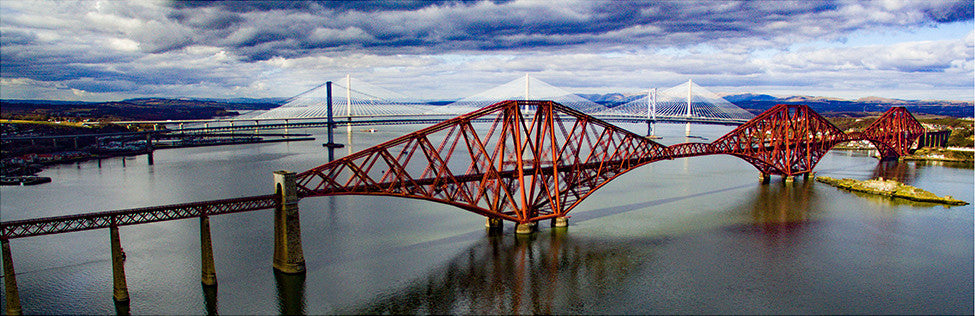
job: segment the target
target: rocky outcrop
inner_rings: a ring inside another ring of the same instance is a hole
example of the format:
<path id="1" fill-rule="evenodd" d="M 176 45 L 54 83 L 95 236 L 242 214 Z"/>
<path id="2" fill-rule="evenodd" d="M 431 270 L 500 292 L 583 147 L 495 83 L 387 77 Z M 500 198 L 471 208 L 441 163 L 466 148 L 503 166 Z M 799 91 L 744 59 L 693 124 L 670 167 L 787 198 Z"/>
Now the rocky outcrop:
<path id="1" fill-rule="evenodd" d="M 951 205 L 966 205 L 970 203 L 960 200 L 954 199 L 950 196 L 940 197 L 925 190 L 908 185 L 892 180 L 886 180 L 882 178 L 869 180 L 857 180 L 846 178 L 842 179 L 838 179 L 822 176 L 817 176 L 816 181 L 828 184 L 839 188 L 866 193 L 905 199 L 915 201 L 937 203 Z"/>

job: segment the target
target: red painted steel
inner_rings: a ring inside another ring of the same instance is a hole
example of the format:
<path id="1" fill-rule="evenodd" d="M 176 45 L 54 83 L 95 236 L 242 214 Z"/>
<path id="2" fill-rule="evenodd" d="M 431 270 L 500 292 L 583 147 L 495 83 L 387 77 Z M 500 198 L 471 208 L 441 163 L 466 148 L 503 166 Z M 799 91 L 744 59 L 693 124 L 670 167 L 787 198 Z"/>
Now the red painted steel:
<path id="1" fill-rule="evenodd" d="M 905 108 L 892 108 L 862 132 L 845 133 L 806 106 L 798 105 L 777 105 L 711 143 L 687 143 L 665 146 L 552 101 L 504 101 L 403 136 L 301 173 L 297 175 L 299 197 L 354 194 L 395 196 L 429 200 L 456 206 L 485 216 L 523 223 L 565 216 L 590 194 L 618 176 L 637 167 L 659 160 L 718 154 L 734 155 L 748 161 L 764 174 L 792 176 L 810 172 L 828 150 L 839 143 L 866 139 L 875 145 L 883 158 L 897 157 L 908 153 L 912 145 L 925 130 Z M 114 221 L 126 225 L 272 208 L 277 204 L 274 195 L 260 196 L 6 222 L 0 223 L 0 238 L 5 239 L 104 228 Z M 537 110 L 529 118 L 520 109 L 526 105 Z"/>
<path id="2" fill-rule="evenodd" d="M 859 135 L 851 134 L 851 137 L 861 137 L 869 141 L 880 151 L 881 157 L 890 158 L 898 157 L 904 155 L 909 154 L 911 148 L 915 142 L 925 131 L 924 127 L 903 107 L 893 107 L 885 113 L 861 133 Z"/>
<path id="3" fill-rule="evenodd" d="M 565 215 L 594 190 L 618 175 L 640 165 L 670 157 L 667 147 L 623 129 L 550 101 L 504 101 L 364 150 L 297 175 L 299 195 L 303 197 L 348 194 L 383 195 L 424 199 L 457 206 L 482 215 L 523 223 Z M 526 105 L 536 109 L 533 116 L 525 117 L 520 109 Z M 474 120 L 492 122 L 483 128 L 474 128 Z"/>
<path id="4" fill-rule="evenodd" d="M 617 176 L 642 165 L 660 160 L 704 155 L 727 154 L 743 158 L 765 174 L 791 176 L 810 172 L 827 151 L 839 143 L 864 139 L 875 143 L 885 157 L 903 154 L 923 130 L 913 117 L 901 108 L 892 109 L 862 133 L 845 133 L 804 105 L 778 105 L 711 143 L 684 143 L 668 147 L 553 102 L 545 101 L 505 101 L 364 150 L 297 175 L 300 197 L 353 194 L 396 196 L 429 200 L 457 206 L 482 215 L 524 223 L 565 215 L 590 194 Z M 479 132 L 471 122 L 486 119 L 493 122 Z M 524 117 L 520 108 L 538 108 L 533 117 Z"/>
<path id="5" fill-rule="evenodd" d="M 716 148 L 715 153 L 730 154 L 741 158 L 752 164 L 763 173 L 790 176 L 810 172 L 826 152 L 836 144 L 853 140 L 841 130 L 806 106 L 800 105 L 777 105 L 713 142 Z"/>

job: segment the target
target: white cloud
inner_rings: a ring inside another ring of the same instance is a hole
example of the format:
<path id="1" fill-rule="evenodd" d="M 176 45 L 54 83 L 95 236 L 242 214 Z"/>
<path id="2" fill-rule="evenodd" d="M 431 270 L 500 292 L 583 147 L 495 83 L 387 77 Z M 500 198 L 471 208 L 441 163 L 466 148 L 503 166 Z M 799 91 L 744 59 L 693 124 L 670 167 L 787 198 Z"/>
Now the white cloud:
<path id="1" fill-rule="evenodd" d="M 648 86 L 669 86 L 689 79 L 730 89 L 751 87 L 801 91 L 898 91 L 902 94 L 949 89 L 944 98 L 973 98 L 973 31 L 956 35 L 957 39 L 863 44 L 862 34 L 908 31 L 960 20 L 971 26 L 970 5 L 963 2 L 891 1 L 852 2 L 774 1 L 664 2 L 578 2 L 571 4 L 536 1 L 457 3 L 382 3 L 390 8 L 361 8 L 370 2 L 303 4 L 280 2 L 50 2 L 1 1 L 0 6 L 2 73 L 0 84 L 6 98 L 14 88 L 25 96 L 33 86 L 40 95 L 60 95 L 51 91 L 85 90 L 88 98 L 129 95 L 180 96 L 234 95 L 241 96 L 284 96 L 349 73 L 377 85 L 440 98 L 459 98 L 530 72 L 550 82 L 586 90 L 644 89 Z"/>

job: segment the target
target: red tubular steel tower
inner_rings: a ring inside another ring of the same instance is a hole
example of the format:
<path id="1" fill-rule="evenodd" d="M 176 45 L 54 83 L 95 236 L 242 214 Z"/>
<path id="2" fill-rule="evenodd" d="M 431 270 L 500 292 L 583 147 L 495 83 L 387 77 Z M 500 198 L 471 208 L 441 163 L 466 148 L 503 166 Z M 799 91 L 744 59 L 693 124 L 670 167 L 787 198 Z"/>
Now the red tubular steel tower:
<path id="1" fill-rule="evenodd" d="M 657 160 L 717 154 L 733 155 L 748 161 L 764 174 L 790 177 L 810 172 L 830 148 L 839 143 L 857 140 L 868 140 L 875 144 L 885 159 L 905 154 L 924 128 L 903 108 L 893 108 L 863 132 L 847 134 L 804 105 L 778 105 L 711 143 L 688 143 L 665 146 L 552 101 L 504 101 L 412 133 L 298 174 L 298 188 L 300 197 L 350 194 L 395 196 L 422 199 L 453 205 L 489 217 L 527 224 L 541 220 L 562 218 L 593 192 L 622 173 Z M 537 109 L 531 117 L 524 117 L 523 107 Z M 485 122 L 488 129 L 475 129 L 475 122 Z"/>

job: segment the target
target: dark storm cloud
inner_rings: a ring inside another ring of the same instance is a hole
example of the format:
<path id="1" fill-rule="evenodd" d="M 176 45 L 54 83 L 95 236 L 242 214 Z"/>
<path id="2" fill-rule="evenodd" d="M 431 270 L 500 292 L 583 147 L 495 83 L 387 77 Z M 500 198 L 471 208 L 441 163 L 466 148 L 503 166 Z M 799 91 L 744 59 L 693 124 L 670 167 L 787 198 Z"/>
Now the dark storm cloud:
<path id="1" fill-rule="evenodd" d="M 337 0 L 315 1 L 283 1 L 279 0 L 265 1 L 178 1 L 172 1 L 172 7 L 180 8 L 219 7 L 230 11 L 237 12 L 269 11 L 276 10 L 313 10 L 324 9 L 342 12 L 347 11 L 373 12 L 380 11 L 405 11 L 416 10 L 432 6 L 457 3 L 462 4 L 473 4 L 484 0 L 398 0 L 394 1 L 384 0 Z M 497 4 L 511 2 L 511 0 L 490 1 Z"/>
<path id="2" fill-rule="evenodd" d="M 28 32 L 19 31 L 13 30 L 0 30 L 0 47 L 4 46 L 13 45 L 25 45 L 29 44 L 37 39 L 35 35 Z"/>
<path id="3" fill-rule="evenodd" d="M 296 57 L 328 51 L 359 50 L 363 48 L 378 54 L 427 53 L 482 50 L 599 49 L 603 47 L 625 45 L 688 46 L 711 42 L 719 45 L 734 46 L 738 40 L 747 40 L 753 45 L 773 46 L 814 38 L 836 38 L 849 31 L 888 25 L 930 23 L 973 19 L 971 1 L 908 3 L 916 7 L 890 9 L 877 2 L 789 1 L 586 1 L 567 3 L 528 2 L 524 3 L 461 1 L 246 1 L 214 2 L 188 1 L 172 3 L 174 20 L 193 29 L 194 43 L 217 43 L 253 60 L 264 60 L 273 56 Z M 912 21 L 906 17 L 913 11 L 921 11 L 928 20 Z M 877 12 L 896 15 L 893 19 L 870 15 Z M 312 36 L 317 33 L 333 33 L 330 39 Z M 163 46 L 179 49 L 181 45 Z"/>
<path id="4" fill-rule="evenodd" d="M 971 1 L 958 1 L 942 6 L 935 6 L 924 10 L 925 14 L 933 21 L 943 23 L 963 21 L 968 21 L 973 19 L 973 15 L 975 15 L 975 2 Z"/>
<path id="5" fill-rule="evenodd" d="M 601 1 L 176 1 L 167 3 L 110 1 L 29 3 L 8 1 L 0 4 L 0 79 L 28 79 L 93 92 L 147 91 L 151 86 L 179 91 L 179 87 L 194 86 L 201 90 L 215 87 L 229 92 L 247 88 L 280 70 L 318 72 L 389 69 L 404 77 L 458 72 L 458 68 L 477 68 L 487 72 L 585 72 L 602 74 L 594 86 L 640 69 L 676 74 L 719 77 L 728 82 L 754 80 L 770 72 L 845 73 L 858 70 L 908 73 L 971 72 L 971 48 L 908 46 L 894 54 L 886 47 L 788 52 L 793 44 L 842 41 L 852 34 L 915 30 L 949 22 L 973 20 L 971 0 L 941 2 L 921 1 Z M 476 56 L 496 56 L 481 64 Z M 779 78 L 789 84 L 797 79 Z M 753 53 L 765 51 L 758 59 Z"/>

